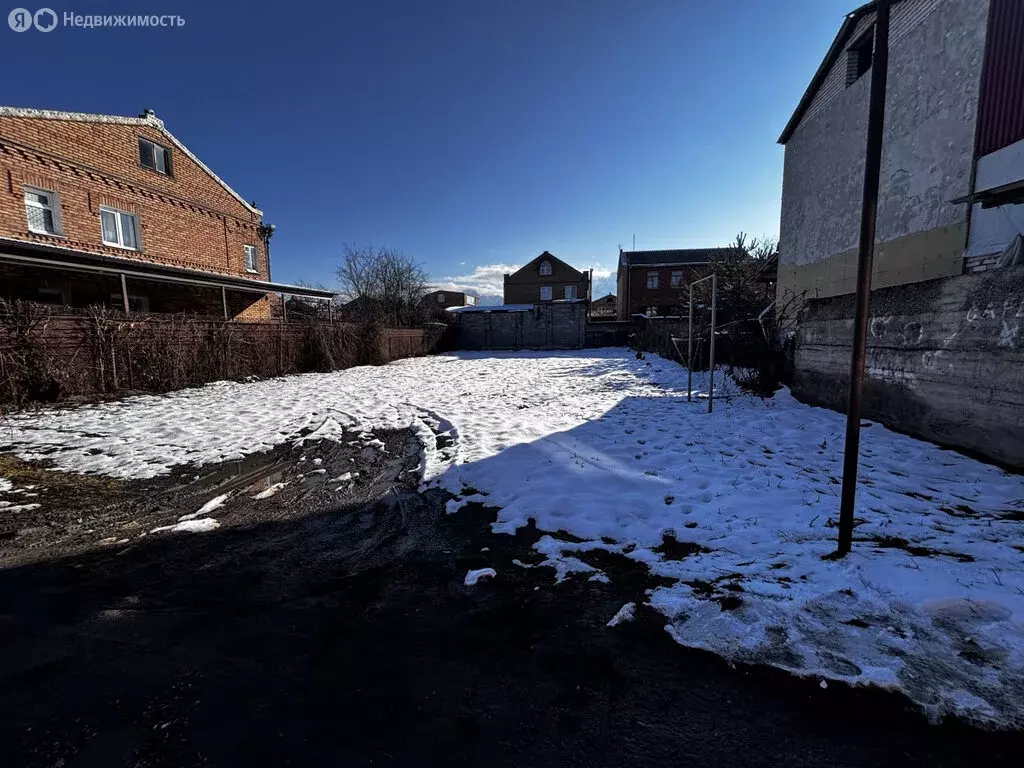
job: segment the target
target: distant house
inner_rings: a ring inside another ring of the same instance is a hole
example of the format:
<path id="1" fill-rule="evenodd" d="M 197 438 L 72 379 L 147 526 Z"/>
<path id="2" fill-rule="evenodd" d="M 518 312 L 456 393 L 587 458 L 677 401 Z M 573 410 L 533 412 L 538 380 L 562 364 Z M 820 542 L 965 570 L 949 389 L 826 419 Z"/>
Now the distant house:
<path id="1" fill-rule="evenodd" d="M 534 304 L 559 300 L 586 300 L 590 298 L 591 278 L 590 273 L 579 271 L 546 251 L 513 274 L 504 276 L 503 304 Z"/>
<path id="2" fill-rule="evenodd" d="M 478 303 L 478 297 L 458 291 L 438 290 L 426 294 L 423 300 L 423 304 L 430 311 L 437 309 L 445 310 L 451 307 L 474 306 Z"/>
<path id="3" fill-rule="evenodd" d="M 618 317 L 623 320 L 635 315 L 659 316 L 681 315 L 685 312 L 687 287 L 698 272 L 703 272 L 714 260 L 734 255 L 738 250 L 734 248 L 705 248 L 637 251 L 620 251 L 617 277 Z"/>
<path id="4" fill-rule="evenodd" d="M 609 319 L 614 319 L 617 315 L 616 295 L 612 294 L 608 294 L 592 301 L 590 307 L 590 316 L 594 318 Z"/>

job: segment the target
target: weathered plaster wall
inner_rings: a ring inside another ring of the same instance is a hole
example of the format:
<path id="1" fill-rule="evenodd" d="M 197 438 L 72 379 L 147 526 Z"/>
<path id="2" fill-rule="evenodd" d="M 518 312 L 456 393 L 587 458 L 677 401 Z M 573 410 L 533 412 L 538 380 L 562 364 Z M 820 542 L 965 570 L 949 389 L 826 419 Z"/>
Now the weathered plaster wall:
<path id="1" fill-rule="evenodd" d="M 1009 466 L 1024 467 L 1024 266 L 930 281 L 874 291 L 872 298 L 864 394 L 864 414 L 892 427 L 939 443 L 970 450 Z M 845 411 L 853 334 L 854 296 L 848 295 L 807 302 L 798 333 L 794 395 L 808 402 Z"/>
<path id="2" fill-rule="evenodd" d="M 973 150 L 975 118 L 983 56 L 988 0 L 906 0 L 894 8 L 878 220 L 878 239 L 885 244 L 876 255 L 874 285 L 882 287 L 961 273 L 966 236 L 966 207 L 948 202 L 968 192 Z M 837 92 L 833 87 L 825 103 L 809 111 L 786 145 L 780 238 L 779 296 L 807 290 L 810 297 L 836 295 L 853 290 L 860 215 L 870 75 Z M 846 53 L 835 64 L 845 72 Z"/>

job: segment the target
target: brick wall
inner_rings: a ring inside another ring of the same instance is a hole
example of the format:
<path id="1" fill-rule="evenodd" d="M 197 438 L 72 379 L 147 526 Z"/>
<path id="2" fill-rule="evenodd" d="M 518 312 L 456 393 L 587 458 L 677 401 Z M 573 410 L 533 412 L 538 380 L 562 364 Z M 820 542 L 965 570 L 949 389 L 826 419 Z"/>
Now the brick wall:
<path id="1" fill-rule="evenodd" d="M 263 244 L 257 232 L 261 216 L 247 208 L 153 125 L 110 123 L 0 116 L 0 236 L 149 262 L 266 280 L 268 276 Z M 63 232 L 61 237 L 34 234 L 28 231 L 22 191 L 27 184 L 58 193 Z M 135 252 L 102 244 L 99 206 L 110 206 L 138 215 L 141 229 L 141 251 Z M 171 148 L 173 177 L 140 166 L 137 143 L 139 136 Z M 250 274 L 245 271 L 243 245 L 255 245 L 258 251 L 259 274 Z"/>
<path id="2" fill-rule="evenodd" d="M 709 272 L 707 265 L 702 266 L 652 267 L 637 266 L 631 267 L 629 271 L 630 284 L 622 298 L 623 303 L 628 302 L 627 317 L 636 314 L 647 314 L 648 307 L 655 307 L 658 315 L 676 315 L 684 313 L 688 298 L 688 283 Z M 647 277 L 650 272 L 658 273 L 658 287 L 654 289 L 647 289 Z M 682 272 L 680 285 L 673 288 L 671 280 L 672 272 Z"/>
<path id="3" fill-rule="evenodd" d="M 964 263 L 964 271 L 969 274 L 984 272 L 995 268 L 1002 257 L 1002 252 L 990 255 L 977 257 L 965 258 Z"/>

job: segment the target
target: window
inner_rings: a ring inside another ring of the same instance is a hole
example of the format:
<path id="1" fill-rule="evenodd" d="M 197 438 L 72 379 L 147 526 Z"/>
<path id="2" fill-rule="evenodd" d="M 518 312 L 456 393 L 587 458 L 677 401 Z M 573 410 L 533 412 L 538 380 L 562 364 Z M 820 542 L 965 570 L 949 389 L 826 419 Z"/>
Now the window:
<path id="1" fill-rule="evenodd" d="M 646 313 L 648 317 L 654 317 L 658 315 L 658 308 L 655 306 L 648 306 Z"/>
<path id="2" fill-rule="evenodd" d="M 101 218 L 102 240 L 104 244 L 117 247 L 134 250 L 141 250 L 139 243 L 139 223 L 136 215 L 114 209 L 101 207 L 100 212 Z"/>
<path id="3" fill-rule="evenodd" d="M 258 262 L 258 250 L 256 246 L 247 244 L 248 245 L 244 245 L 244 260 L 245 270 L 250 273 L 259 273 Z"/>
<path id="4" fill-rule="evenodd" d="M 150 309 L 149 297 L 129 293 L 128 297 L 129 303 L 129 310 L 132 312 L 139 312 L 148 313 Z M 123 298 L 122 293 L 119 292 L 110 294 L 111 305 L 121 310 L 123 307 Z"/>
<path id="5" fill-rule="evenodd" d="M 443 293 L 438 293 L 437 296 L 437 303 L 441 304 L 445 303 L 445 294 Z"/>
<path id="6" fill-rule="evenodd" d="M 540 265 L 539 271 L 541 276 L 552 276 L 552 264 L 548 261 L 542 261 Z"/>
<path id="7" fill-rule="evenodd" d="M 659 284 L 659 273 L 655 271 L 647 272 L 647 289 L 657 289 Z"/>
<path id="8" fill-rule="evenodd" d="M 552 286 L 541 286 L 540 291 L 540 301 L 552 301 L 553 295 Z"/>
<path id="9" fill-rule="evenodd" d="M 576 293 L 576 285 L 564 285 L 564 299 L 569 300 L 573 300 L 577 298 Z"/>
<path id="10" fill-rule="evenodd" d="M 24 201 L 28 227 L 32 233 L 56 235 L 61 234 L 59 209 L 59 202 L 56 194 L 50 191 L 31 187 L 24 187 Z"/>
<path id="11" fill-rule="evenodd" d="M 151 141 L 140 137 L 138 141 L 139 147 L 139 161 L 142 166 L 148 168 L 165 175 L 172 175 L 171 158 L 171 151 L 167 148 Z"/>
<path id="12" fill-rule="evenodd" d="M 683 286 L 683 274 L 681 270 L 675 270 L 671 272 L 670 284 L 672 288 L 677 288 Z"/>
<path id="13" fill-rule="evenodd" d="M 851 45 L 847 52 L 847 69 L 846 86 L 848 87 L 858 80 L 871 69 L 873 59 L 874 29 L 872 28 Z"/>

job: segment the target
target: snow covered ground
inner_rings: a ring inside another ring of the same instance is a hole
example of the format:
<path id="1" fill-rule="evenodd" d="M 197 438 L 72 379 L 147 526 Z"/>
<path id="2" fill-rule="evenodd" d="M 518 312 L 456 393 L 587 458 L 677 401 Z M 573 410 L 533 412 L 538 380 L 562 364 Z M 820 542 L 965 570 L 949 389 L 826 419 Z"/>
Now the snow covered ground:
<path id="1" fill-rule="evenodd" d="M 561 578 L 607 578 L 578 556 L 599 548 L 640 561 L 673 583 L 650 592 L 647 603 L 666 616 L 666 629 L 679 643 L 715 651 L 731 660 L 769 663 L 803 675 L 888 686 L 903 691 L 934 717 L 953 713 L 1005 726 L 1024 726 L 1024 478 L 871 424 L 864 429 L 854 553 L 843 561 L 822 560 L 835 546 L 844 416 L 799 404 L 784 390 L 769 401 L 743 396 L 719 402 L 710 416 L 703 400 L 685 401 L 686 371 L 657 357 L 637 361 L 626 349 L 558 353 L 471 353 L 404 360 L 391 365 L 241 384 L 221 383 L 162 396 L 12 417 L 3 439 L 24 459 L 50 459 L 58 468 L 123 477 L 145 477 L 167 472 L 174 464 L 231 460 L 287 441 L 340 437 L 343 429 L 412 425 L 424 442 L 423 479 L 457 493 L 449 512 L 471 499 L 502 508 L 495 529 L 508 533 L 532 518 L 547 533 L 535 547 Z"/>

